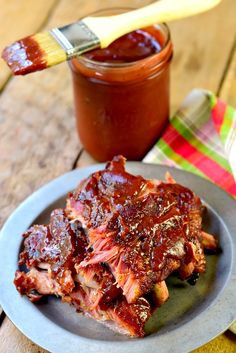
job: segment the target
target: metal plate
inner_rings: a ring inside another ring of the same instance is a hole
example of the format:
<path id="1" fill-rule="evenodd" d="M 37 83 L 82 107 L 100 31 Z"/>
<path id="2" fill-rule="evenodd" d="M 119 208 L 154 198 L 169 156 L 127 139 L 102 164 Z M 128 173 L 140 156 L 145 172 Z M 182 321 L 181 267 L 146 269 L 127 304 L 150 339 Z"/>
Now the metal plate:
<path id="1" fill-rule="evenodd" d="M 196 286 L 190 286 L 171 276 L 167 281 L 170 292 L 170 299 L 153 316 L 147 324 L 147 331 L 151 334 L 143 339 L 132 339 L 113 332 L 102 325 L 75 312 L 74 308 L 53 297 L 49 297 L 47 301 L 39 304 L 33 304 L 25 297 L 21 297 L 13 285 L 14 274 L 17 267 L 18 256 L 22 242 L 21 234 L 33 223 L 47 223 L 51 209 L 58 207 L 63 207 L 67 193 L 75 188 L 80 181 L 96 170 L 101 169 L 105 166 L 101 164 L 70 172 L 56 179 L 35 192 L 18 207 L 5 224 L 0 234 L 0 302 L 5 312 L 15 325 L 30 339 L 47 350 L 58 353 L 71 352 L 89 353 L 96 352 L 103 353 L 107 352 L 118 353 L 164 353 L 171 352 L 180 353 L 188 352 L 209 341 L 229 327 L 236 315 L 236 302 L 235 298 L 236 278 L 235 253 L 236 249 L 236 203 L 232 198 L 211 183 L 195 175 L 179 170 L 168 168 L 175 179 L 195 191 L 207 205 L 208 213 L 205 218 L 205 229 L 215 234 L 219 239 L 222 250 L 220 254 L 207 257 L 208 264 L 206 273 L 201 276 Z M 167 168 L 162 166 L 132 162 L 127 162 L 127 170 L 134 174 L 140 174 L 147 178 L 163 179 Z"/>

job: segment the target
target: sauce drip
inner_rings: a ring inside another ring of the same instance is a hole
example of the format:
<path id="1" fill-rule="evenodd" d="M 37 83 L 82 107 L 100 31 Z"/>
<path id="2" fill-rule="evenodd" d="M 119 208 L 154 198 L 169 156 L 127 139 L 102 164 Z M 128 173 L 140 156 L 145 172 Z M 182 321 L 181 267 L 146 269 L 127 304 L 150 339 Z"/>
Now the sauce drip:
<path id="1" fill-rule="evenodd" d="M 161 45 L 157 37 L 153 35 L 149 31 L 145 29 L 146 30 L 137 30 L 127 34 L 119 38 L 112 43 L 105 49 L 96 49 L 83 55 L 87 58 L 94 61 L 110 63 L 124 63 L 136 61 L 147 57 L 153 54 L 158 53 L 161 49 Z"/>

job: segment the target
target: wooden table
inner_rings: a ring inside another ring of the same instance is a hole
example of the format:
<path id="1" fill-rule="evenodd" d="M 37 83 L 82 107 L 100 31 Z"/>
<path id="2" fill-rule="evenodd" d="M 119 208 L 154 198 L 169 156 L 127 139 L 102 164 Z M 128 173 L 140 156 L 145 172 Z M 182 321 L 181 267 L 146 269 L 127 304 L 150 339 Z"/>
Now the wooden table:
<path id="1" fill-rule="evenodd" d="M 0 177 L 1 205 L 0 220 L 2 224 L 20 202 L 42 185 L 56 177 L 70 170 L 95 162 L 84 150 L 76 134 L 73 107 L 70 72 L 67 65 L 63 64 L 45 71 L 24 77 L 11 77 L 8 68 L 0 61 Z M 172 66 L 171 108 L 173 112 L 191 89 L 195 87 L 210 89 L 227 102 L 236 106 L 236 0 L 224 0 L 220 6 L 210 12 L 175 23 L 170 24 L 175 50 L 175 54 Z M 43 29 L 70 23 L 78 17 L 102 8 L 122 6 L 142 6 L 150 1 L 138 0 L 134 1 L 94 0 L 42 0 L 38 1 L 30 0 L 0 0 L 0 34 L 0 51 L 7 44 L 23 36 L 39 31 Z M 34 344 L 17 330 L 1 310 L 0 323 L 0 353 L 25 352 L 42 353 L 46 352 Z M 213 352 L 236 352 L 235 336 L 228 331 L 199 349 L 194 353 Z"/>

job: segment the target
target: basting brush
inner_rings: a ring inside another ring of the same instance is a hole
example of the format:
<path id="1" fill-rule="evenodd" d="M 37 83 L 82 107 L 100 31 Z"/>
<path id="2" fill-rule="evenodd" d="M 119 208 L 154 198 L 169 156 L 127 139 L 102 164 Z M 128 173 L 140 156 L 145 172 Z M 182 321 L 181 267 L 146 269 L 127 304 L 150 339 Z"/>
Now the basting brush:
<path id="1" fill-rule="evenodd" d="M 161 0 L 142 8 L 114 16 L 100 17 L 86 17 L 79 21 L 60 28 L 56 28 L 21 39 L 5 48 L 2 53 L 2 57 L 15 75 L 23 75 L 49 67 L 63 62 L 90 50 L 97 48 L 105 48 L 116 39 L 132 31 L 158 23 L 171 21 L 200 13 L 210 9 L 218 4 L 222 0 Z"/>

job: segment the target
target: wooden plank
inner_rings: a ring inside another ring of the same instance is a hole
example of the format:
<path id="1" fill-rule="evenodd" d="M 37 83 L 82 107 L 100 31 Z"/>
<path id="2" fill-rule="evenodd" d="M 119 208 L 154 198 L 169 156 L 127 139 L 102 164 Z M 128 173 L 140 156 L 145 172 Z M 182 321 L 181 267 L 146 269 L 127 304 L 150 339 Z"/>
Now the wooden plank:
<path id="1" fill-rule="evenodd" d="M 127 0 L 119 0 L 119 2 L 116 0 L 71 0 L 69 6 L 67 0 L 62 0 L 58 7 L 55 9 L 54 14 L 50 22 L 50 26 L 54 27 L 55 26 L 61 26 L 67 23 L 71 23 L 77 19 L 87 16 L 87 15 L 102 9 L 113 8 L 132 8 L 141 7 L 147 5 L 154 0 L 129 0 L 127 3 Z"/>
<path id="2" fill-rule="evenodd" d="M 70 87 L 70 74 L 66 65 L 62 65 L 43 72 L 22 78 L 13 79 L 7 86 L 0 98 L 0 127 L 1 131 L 0 148 L 0 188 L 2 192 L 1 204 L 0 225 L 18 204 L 41 185 L 50 180 L 70 170 L 79 151 L 80 146 L 75 129 L 72 98 Z"/>
<path id="3" fill-rule="evenodd" d="M 224 80 L 220 90 L 219 95 L 220 96 L 222 100 L 236 108 L 236 46 L 234 46 L 234 51 L 233 49 L 232 54 L 229 66 L 227 71 L 225 74 Z"/>
<path id="4" fill-rule="evenodd" d="M 35 32 L 39 30 L 44 22 L 49 16 L 51 11 L 57 2 L 57 0 L 43 0 L 39 1 L 31 0 L 12 1 L 4 0 L 0 0 L 0 21 L 1 25 L 0 36 L 0 52 L 7 45 L 12 42 L 27 35 Z M 1 58 L 0 63 L 0 91 L 2 87 L 3 87 L 10 75 L 10 71 Z"/>
<path id="5" fill-rule="evenodd" d="M 77 162 L 77 168 L 82 167 L 84 167 L 98 163 L 87 151 L 83 149 L 83 150 L 80 157 Z"/>
<path id="6" fill-rule="evenodd" d="M 171 102 L 172 112 L 174 112 L 186 95 L 194 88 L 202 88 L 211 90 L 217 92 L 225 68 L 235 39 L 236 31 L 235 21 L 236 5 L 236 0 L 224 0 L 219 6 L 212 10 L 194 17 L 171 23 L 170 25 L 174 46 L 174 56 L 172 64 L 171 89 Z"/>
<path id="7" fill-rule="evenodd" d="M 46 353 L 49 352 L 39 347 L 28 339 L 24 337 L 20 331 L 15 327 L 9 319 L 3 321 L 3 323 L 1 327 L 0 342 L 0 352 L 5 353 L 14 353 L 12 352 L 19 353 Z M 44 329 L 42 328 L 37 328 L 40 329 Z"/>
<path id="8" fill-rule="evenodd" d="M 197 349 L 191 352 L 192 353 L 235 353 L 236 343 L 236 335 L 228 331 L 227 332 L 219 336 L 208 343 Z"/>

